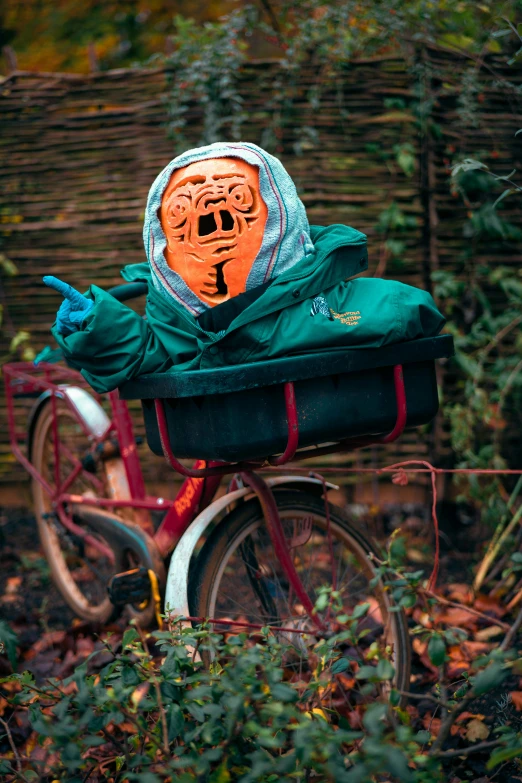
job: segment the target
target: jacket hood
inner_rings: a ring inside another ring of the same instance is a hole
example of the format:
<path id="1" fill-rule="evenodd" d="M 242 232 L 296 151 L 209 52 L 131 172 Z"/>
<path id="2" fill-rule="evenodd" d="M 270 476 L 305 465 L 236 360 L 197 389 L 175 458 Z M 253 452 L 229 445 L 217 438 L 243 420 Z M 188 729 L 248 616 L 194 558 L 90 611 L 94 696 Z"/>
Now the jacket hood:
<path id="1" fill-rule="evenodd" d="M 174 171 L 195 162 L 212 158 L 237 157 L 257 167 L 259 174 L 260 193 L 267 207 L 268 213 L 262 244 L 253 264 L 246 283 L 246 291 L 254 288 L 290 269 L 314 250 L 304 206 L 299 198 L 293 181 L 279 160 L 254 144 L 248 143 L 217 143 L 189 150 L 173 159 L 158 176 L 151 187 L 148 196 L 143 232 L 144 245 L 151 269 L 153 286 L 168 297 L 173 297 L 194 315 L 201 313 L 209 307 L 189 288 L 181 277 L 168 266 L 165 258 L 166 238 L 161 225 L 159 213 L 163 194 Z"/>
<path id="2" fill-rule="evenodd" d="M 310 233 L 314 246 L 314 250 L 304 255 L 302 259 L 277 277 L 256 302 L 248 307 L 232 324 L 232 328 L 261 317 L 268 312 L 281 309 L 318 294 L 344 280 L 350 279 L 368 268 L 368 259 L 365 234 L 351 227 L 340 224 L 335 224 L 327 227 L 311 226 Z M 157 305 L 164 310 L 164 319 L 171 320 L 173 311 L 182 316 L 184 321 L 192 323 L 194 330 L 198 329 L 196 319 L 186 307 L 182 306 L 178 298 L 168 295 L 154 284 L 154 276 L 151 264 L 145 262 L 126 266 L 121 271 L 122 277 L 129 282 L 147 282 L 149 286 L 149 298 L 153 297 Z"/>

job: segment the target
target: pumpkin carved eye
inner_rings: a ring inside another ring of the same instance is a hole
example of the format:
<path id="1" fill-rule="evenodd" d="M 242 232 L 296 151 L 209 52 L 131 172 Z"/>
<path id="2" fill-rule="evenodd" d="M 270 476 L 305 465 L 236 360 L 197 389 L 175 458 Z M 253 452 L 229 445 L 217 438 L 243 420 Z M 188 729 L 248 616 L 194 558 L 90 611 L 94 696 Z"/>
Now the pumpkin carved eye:
<path id="1" fill-rule="evenodd" d="M 250 187 L 245 183 L 239 183 L 231 186 L 228 196 L 229 203 L 236 209 L 241 212 L 249 212 L 254 205 L 254 196 Z"/>
<path id="2" fill-rule="evenodd" d="M 191 210 L 191 201 L 188 196 L 174 193 L 169 200 L 167 207 L 167 222 L 169 226 L 176 234 L 179 232 L 181 233 L 186 223 Z"/>

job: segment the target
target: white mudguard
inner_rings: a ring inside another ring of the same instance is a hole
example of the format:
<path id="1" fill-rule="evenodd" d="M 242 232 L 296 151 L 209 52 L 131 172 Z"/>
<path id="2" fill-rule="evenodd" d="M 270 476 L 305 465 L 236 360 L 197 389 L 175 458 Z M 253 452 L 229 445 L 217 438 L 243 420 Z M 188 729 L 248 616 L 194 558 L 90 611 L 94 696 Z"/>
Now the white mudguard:
<path id="1" fill-rule="evenodd" d="M 226 494 L 213 502 L 196 517 L 181 538 L 175 549 L 171 559 L 167 580 L 165 599 L 165 611 L 174 617 L 190 615 L 188 600 L 188 575 L 190 562 L 197 545 L 207 528 L 224 509 L 235 501 L 253 493 L 249 486 Z M 286 475 L 265 479 L 268 486 L 273 487 L 289 484 L 307 484 L 320 485 L 322 481 L 305 476 Z M 327 488 L 332 489 L 339 489 L 336 485 L 327 482 Z"/>

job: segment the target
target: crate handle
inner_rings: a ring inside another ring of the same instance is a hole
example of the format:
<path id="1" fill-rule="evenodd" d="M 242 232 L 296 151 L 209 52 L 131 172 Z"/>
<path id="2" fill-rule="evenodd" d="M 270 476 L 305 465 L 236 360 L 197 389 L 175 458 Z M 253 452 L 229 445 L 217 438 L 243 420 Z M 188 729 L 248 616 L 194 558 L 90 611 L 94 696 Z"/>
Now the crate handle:
<path id="1" fill-rule="evenodd" d="M 169 465 L 183 476 L 197 478 L 224 475 L 244 470 L 258 469 L 267 463 L 271 466 L 279 466 L 289 461 L 294 457 L 298 447 L 299 434 L 297 408 L 293 382 L 286 382 L 284 388 L 288 438 L 286 448 L 280 456 L 254 462 L 223 463 L 213 462 L 206 468 L 188 468 L 181 464 L 172 451 L 169 439 L 168 428 L 163 400 L 158 398 L 154 401 L 161 443 L 164 456 Z M 303 453 L 301 458 L 312 457 L 322 454 L 348 450 L 374 444 L 386 444 L 395 441 L 404 431 L 407 420 L 407 404 L 402 364 L 398 364 L 393 366 L 393 373 L 397 415 L 394 427 L 387 435 L 379 437 L 353 438 L 341 441 L 335 446 L 330 446 Z"/>

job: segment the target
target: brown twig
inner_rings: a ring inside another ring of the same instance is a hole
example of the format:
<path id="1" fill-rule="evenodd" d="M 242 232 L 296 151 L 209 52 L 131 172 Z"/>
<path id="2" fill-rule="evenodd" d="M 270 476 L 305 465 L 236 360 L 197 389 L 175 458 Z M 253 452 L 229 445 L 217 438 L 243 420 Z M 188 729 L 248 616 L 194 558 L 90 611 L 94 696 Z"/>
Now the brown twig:
<path id="1" fill-rule="evenodd" d="M 38 783 L 42 783 L 44 777 L 47 764 L 50 754 L 50 753 L 49 749 L 46 749 L 43 759 L 40 762 L 40 771 L 38 779 Z"/>
<path id="2" fill-rule="evenodd" d="M 461 603 L 446 599 L 430 591 L 419 588 L 430 597 L 445 605 L 464 610 L 470 614 L 485 620 L 492 625 L 497 625 L 508 632 L 510 628 L 509 624 L 487 615 L 471 607 L 469 607 Z"/>
<path id="3" fill-rule="evenodd" d="M 522 315 L 519 315 L 499 331 L 492 339 L 485 348 L 481 350 L 479 349 L 484 358 L 488 355 L 491 350 L 517 325 L 522 322 Z"/>
<path id="4" fill-rule="evenodd" d="M 260 0 L 261 4 L 270 20 L 275 33 L 276 33 L 279 40 L 281 41 L 282 30 L 277 16 L 272 7 L 270 0 Z"/>
<path id="5" fill-rule="evenodd" d="M 87 781 L 90 776 L 96 767 L 98 765 L 93 765 L 95 766 L 90 767 L 82 781 L 82 783 L 87 783 Z"/>
<path id="6" fill-rule="evenodd" d="M 164 748 L 162 744 L 141 725 L 131 713 L 124 709 L 125 708 L 120 707 L 120 710 L 124 716 L 128 718 L 129 721 L 135 725 L 138 730 L 151 742 L 156 746 L 156 748 L 164 752 Z"/>
<path id="7" fill-rule="evenodd" d="M 513 624 L 508 631 L 503 641 L 500 646 L 501 650 L 505 651 L 510 648 L 515 637 L 518 631 L 522 625 L 522 608 L 521 608 Z"/>
<path id="8" fill-rule="evenodd" d="M 476 745 L 471 745 L 465 748 L 438 752 L 437 755 L 440 758 L 451 758 L 461 756 L 466 756 L 491 748 L 496 747 L 503 744 L 503 740 L 495 740 L 483 742 Z"/>
<path id="9" fill-rule="evenodd" d="M 414 700 L 427 700 L 435 704 L 440 707 L 447 708 L 448 703 L 436 698 L 430 694 L 417 694 L 407 691 L 398 690 L 397 692 L 402 695 Z"/>
<path id="10" fill-rule="evenodd" d="M 107 741 L 114 745 L 119 751 L 125 755 L 125 749 L 122 743 L 115 737 L 108 732 L 107 729 L 102 727 L 102 732 Z"/>
<path id="11" fill-rule="evenodd" d="M 476 697 L 474 691 L 470 690 L 467 695 L 463 698 L 462 702 L 454 707 L 454 709 L 450 712 L 442 723 L 437 737 L 429 752 L 430 756 L 438 755 L 440 754 L 442 746 L 450 734 L 451 728 L 459 716 Z"/>
<path id="12" fill-rule="evenodd" d="M 168 756 L 169 752 L 168 727 L 167 724 L 166 715 L 162 699 L 160 685 L 156 675 L 148 675 L 153 684 L 155 690 L 159 713 L 162 726 L 163 748 L 164 753 Z M 147 654 L 152 659 L 145 637 L 140 627 L 137 628 L 144 648 Z"/>
<path id="13" fill-rule="evenodd" d="M 13 739 L 8 723 L 4 719 L 0 717 L 0 724 L 3 726 L 7 736 L 8 741 L 13 753 L 15 759 L 17 772 L 25 781 L 26 779 L 22 774 L 22 766 L 21 759 Z"/>

